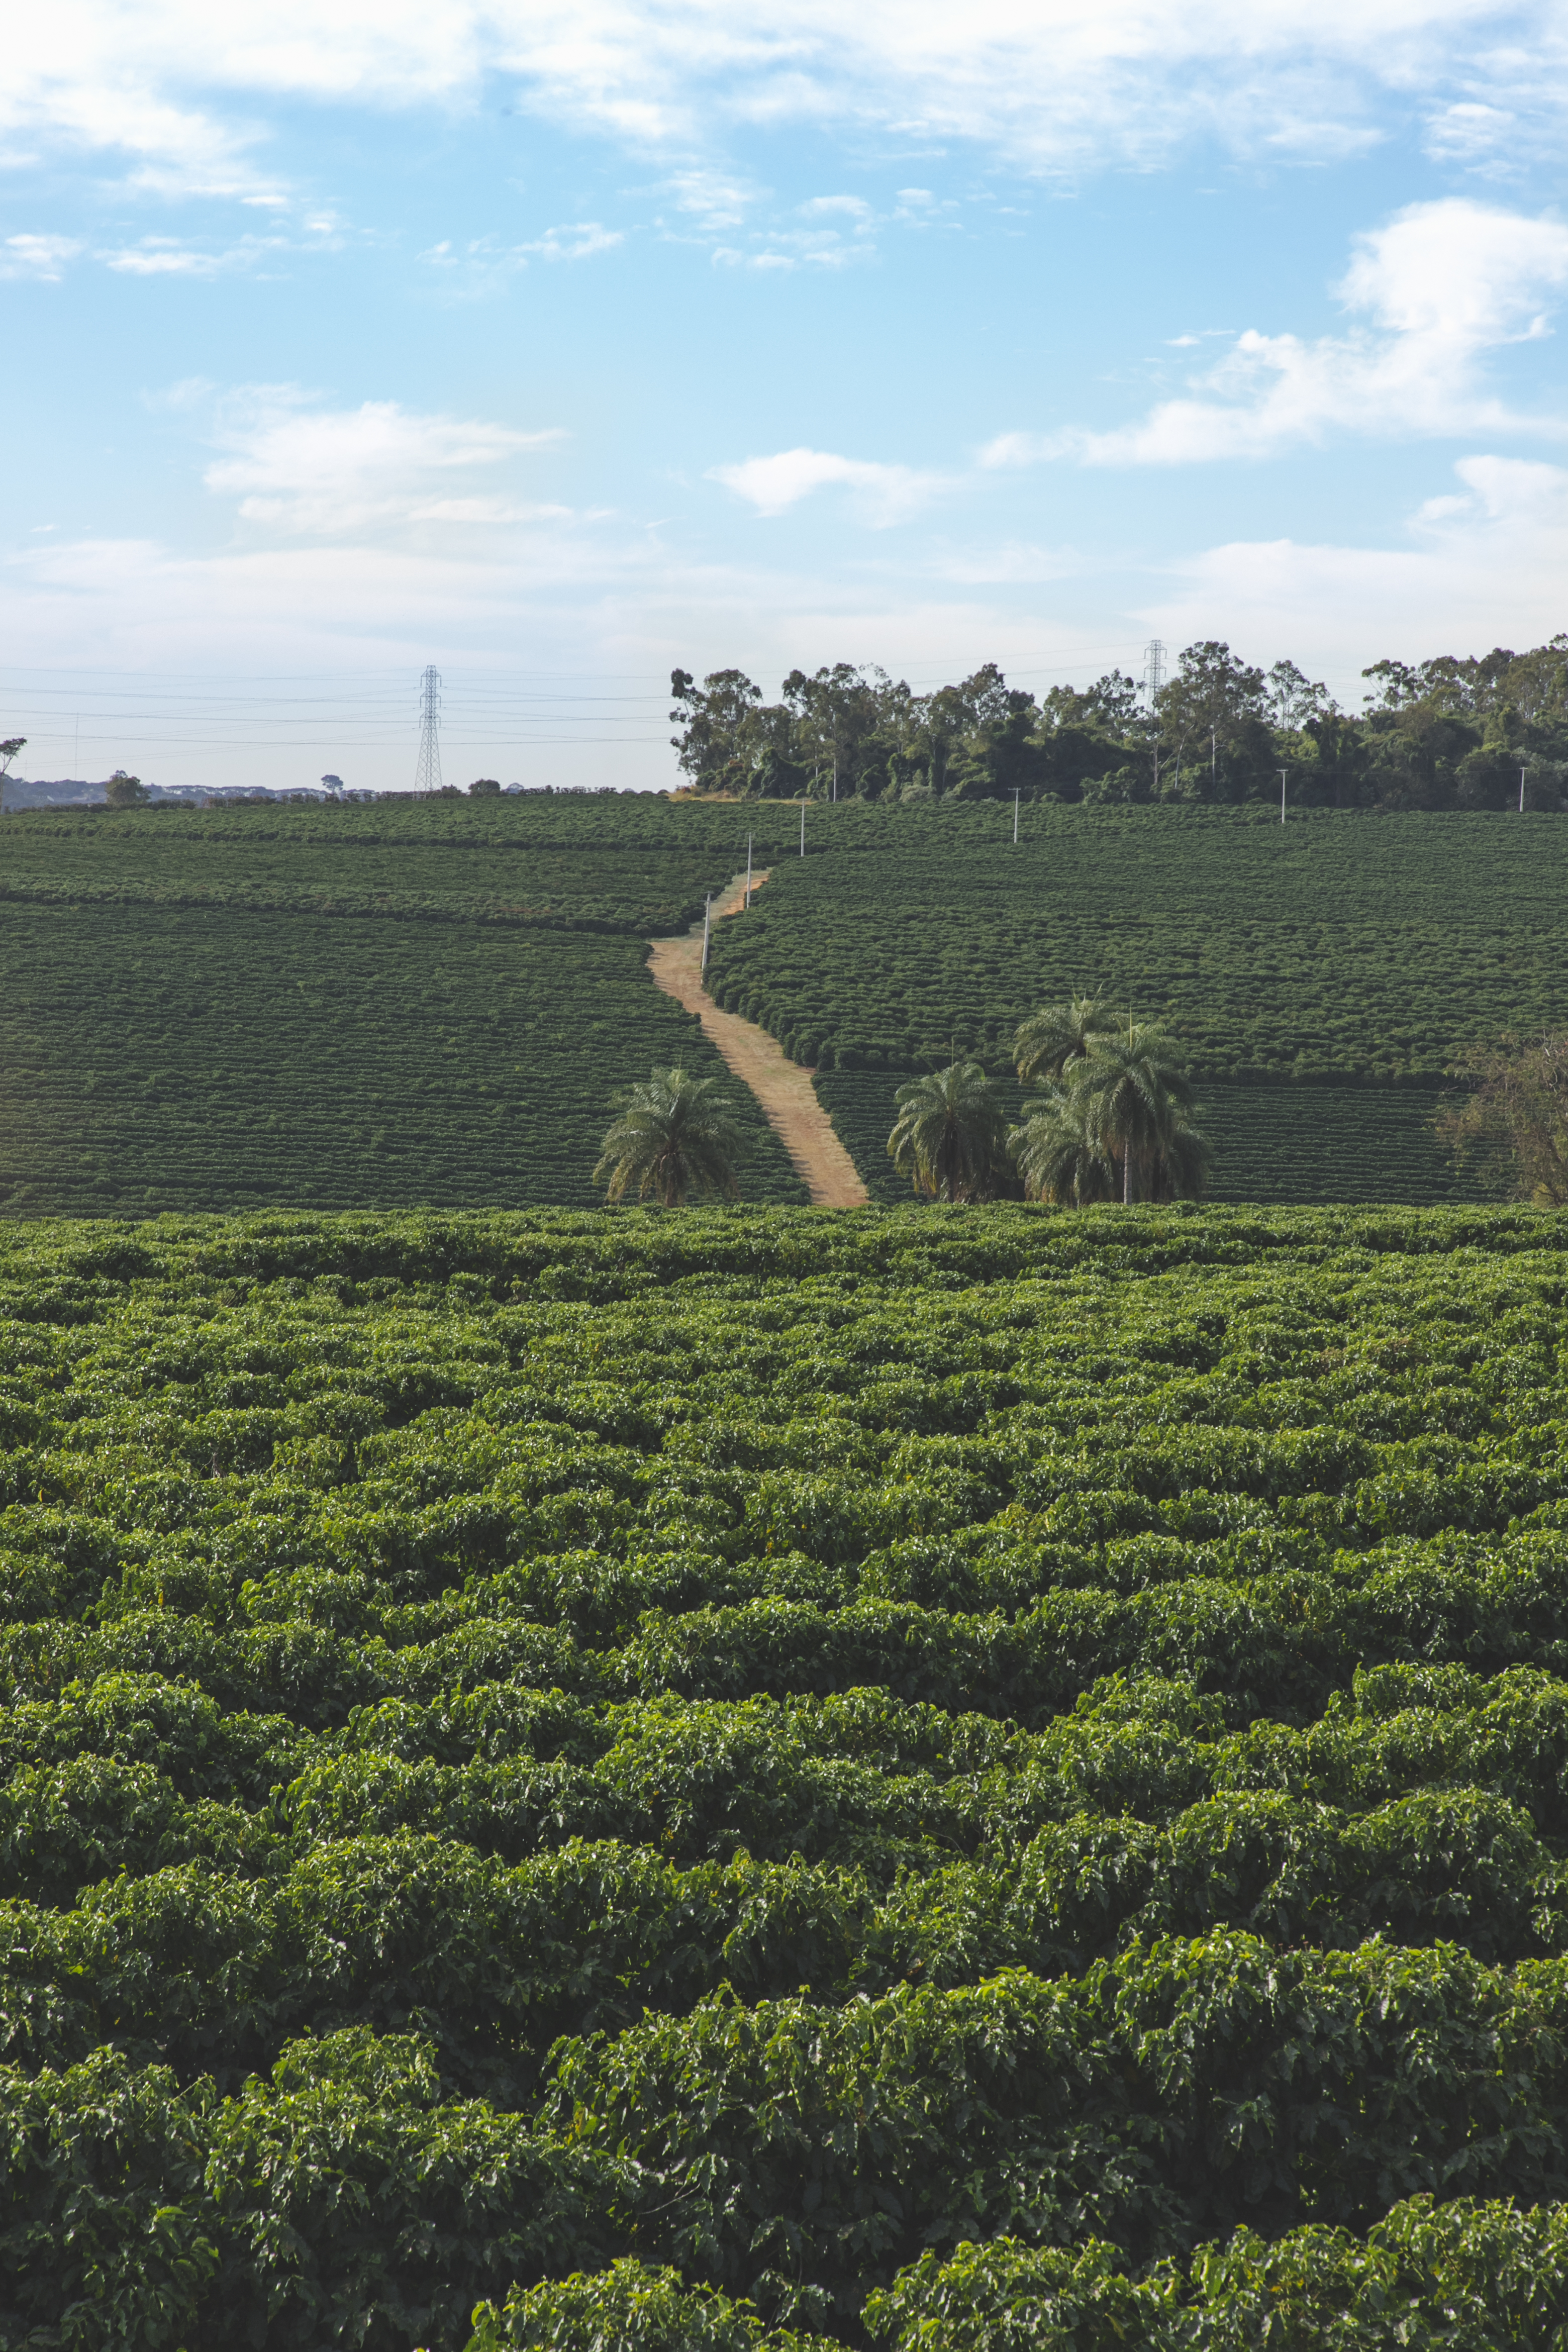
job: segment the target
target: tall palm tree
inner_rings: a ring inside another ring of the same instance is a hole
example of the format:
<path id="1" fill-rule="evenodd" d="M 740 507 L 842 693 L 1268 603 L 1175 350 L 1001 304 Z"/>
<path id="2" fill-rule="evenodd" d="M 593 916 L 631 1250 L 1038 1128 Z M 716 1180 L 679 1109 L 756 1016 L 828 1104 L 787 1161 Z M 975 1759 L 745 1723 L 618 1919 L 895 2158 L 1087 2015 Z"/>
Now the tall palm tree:
<path id="1" fill-rule="evenodd" d="M 1014 1057 L 1019 1078 L 1026 1085 L 1059 1082 L 1071 1066 L 1086 1055 L 1094 1037 L 1111 1033 L 1115 1024 L 1103 1011 L 1100 998 L 1079 994 L 1066 1003 L 1048 1005 L 1022 1023 L 1014 1037 Z"/>
<path id="2" fill-rule="evenodd" d="M 910 1173 L 915 1189 L 930 1197 L 956 1202 L 989 1199 L 1008 1171 L 1004 1108 L 995 1086 L 978 1063 L 966 1060 L 908 1084 L 898 1090 L 899 1114 L 886 1149 L 900 1171 Z"/>
<path id="3" fill-rule="evenodd" d="M 1027 1197 L 1077 1207 L 1113 1200 L 1121 1189 L 1120 1174 L 1110 1149 L 1086 1118 L 1087 1101 L 1083 1087 L 1051 1087 L 1045 1101 L 1032 1110 L 1025 1123 L 1008 1133 L 1008 1145 Z"/>
<path id="4" fill-rule="evenodd" d="M 593 1181 L 606 1182 L 608 1200 L 617 1202 L 634 1189 L 639 1201 L 652 1194 L 662 1208 L 679 1207 L 693 1188 L 702 1194 L 739 1195 L 733 1164 L 745 1143 L 728 1100 L 715 1092 L 721 1080 L 692 1076 L 679 1066 L 664 1070 L 654 1068 L 648 1081 L 626 1089 L 618 1116 L 606 1134 Z"/>
<path id="5" fill-rule="evenodd" d="M 1210 1149 L 1195 1124 L 1195 1092 L 1170 1039 L 1156 1024 L 1130 1023 L 1113 1034 L 1092 1038 L 1088 1054 L 1071 1071 L 1072 1093 L 1081 1097 L 1084 1121 L 1121 1170 L 1123 1202 L 1166 1200 L 1200 1189 L 1210 1167 Z"/>

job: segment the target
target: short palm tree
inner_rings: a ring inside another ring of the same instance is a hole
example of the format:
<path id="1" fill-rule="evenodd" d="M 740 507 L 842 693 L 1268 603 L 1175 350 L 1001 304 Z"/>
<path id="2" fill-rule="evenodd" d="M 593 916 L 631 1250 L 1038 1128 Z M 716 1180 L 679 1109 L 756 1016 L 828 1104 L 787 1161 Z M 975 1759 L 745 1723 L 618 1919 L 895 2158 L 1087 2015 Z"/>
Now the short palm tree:
<path id="1" fill-rule="evenodd" d="M 1087 1101 L 1082 1088 L 1053 1087 L 1043 1103 L 1006 1139 L 1027 1197 L 1077 1207 L 1114 1200 L 1121 1188 L 1118 1168 L 1108 1146 L 1086 1119 Z"/>
<path id="2" fill-rule="evenodd" d="M 1093 1038 L 1112 1033 L 1115 1024 L 1103 1011 L 1100 998 L 1078 994 L 1067 1003 L 1048 1005 L 1022 1023 L 1014 1035 L 1014 1057 L 1019 1078 L 1026 1085 L 1059 1082 L 1072 1065 L 1087 1054 Z"/>
<path id="3" fill-rule="evenodd" d="M 1123 1202 L 1166 1200 L 1200 1190 L 1210 1166 L 1209 1146 L 1195 1126 L 1195 1093 L 1170 1038 L 1153 1024 L 1130 1024 L 1111 1034 L 1094 1037 L 1084 1058 L 1071 1068 L 1071 1093 L 1081 1100 L 1083 1122 L 1120 1168 Z"/>
<path id="4" fill-rule="evenodd" d="M 640 1201 L 651 1193 L 662 1208 L 680 1207 L 689 1193 L 739 1195 L 733 1163 L 743 1149 L 743 1135 L 733 1118 L 729 1100 L 716 1092 L 722 1080 L 692 1076 L 679 1066 L 664 1070 L 654 1068 L 647 1082 L 630 1087 L 620 1098 L 620 1113 L 606 1134 L 593 1181 L 606 1182 L 608 1200 L 616 1202 L 634 1191 Z"/>
<path id="5" fill-rule="evenodd" d="M 899 1115 L 889 1139 L 888 1151 L 900 1171 L 910 1175 L 915 1190 L 930 1197 L 957 1202 L 988 1199 L 1008 1172 L 1004 1107 L 994 1084 L 977 1062 L 958 1062 L 898 1089 Z"/>

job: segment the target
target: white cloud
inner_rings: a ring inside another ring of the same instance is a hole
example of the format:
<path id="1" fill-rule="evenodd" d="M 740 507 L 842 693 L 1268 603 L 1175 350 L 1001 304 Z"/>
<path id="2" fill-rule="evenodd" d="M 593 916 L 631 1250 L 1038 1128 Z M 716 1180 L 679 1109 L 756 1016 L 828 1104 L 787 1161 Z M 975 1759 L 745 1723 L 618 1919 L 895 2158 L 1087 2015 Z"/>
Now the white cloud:
<path id="1" fill-rule="evenodd" d="M 57 282 L 63 277 L 64 265 L 82 250 L 81 241 L 64 236 L 24 233 L 11 236 L 0 242 L 0 278 L 14 279 L 23 278 Z"/>
<path id="2" fill-rule="evenodd" d="M 538 239 L 522 244 L 515 249 L 521 254 L 535 254 L 551 260 L 578 260 L 616 247 L 624 241 L 623 234 L 595 221 L 547 228 Z"/>
<path id="3" fill-rule="evenodd" d="M 295 386 L 255 387 L 229 395 L 220 409 L 215 438 L 227 453 L 208 466 L 204 478 L 208 489 L 237 498 L 241 519 L 293 536 L 331 537 L 372 533 L 431 520 L 495 523 L 516 520 L 539 510 L 501 499 L 453 497 L 447 486 L 451 474 L 489 467 L 563 436 L 556 431 L 525 433 L 498 425 L 410 412 L 393 402 L 366 402 L 356 409 L 333 411 L 313 406 Z"/>
<path id="4" fill-rule="evenodd" d="M 942 477 L 900 466 L 858 460 L 833 454 L 801 447 L 710 469 L 709 476 L 752 505 L 761 517 L 775 517 L 822 487 L 842 486 L 853 492 L 864 519 L 878 528 L 902 522 L 945 486 Z"/>
<path id="5" fill-rule="evenodd" d="M 461 300 L 489 296 L 529 267 L 531 256 L 552 261 L 577 261 L 617 247 L 625 241 L 623 232 L 609 229 L 595 221 L 548 228 L 536 240 L 504 247 L 492 234 L 458 244 L 445 238 L 417 257 L 425 266 L 444 273 L 444 292 Z"/>
<path id="6" fill-rule="evenodd" d="M 234 264 L 235 255 L 185 247 L 173 237 L 147 236 L 132 247 L 100 252 L 96 257 L 117 273 L 148 277 L 172 275 L 209 278 Z"/>
<path id="7" fill-rule="evenodd" d="M 1568 566 L 1568 468 L 1490 455 L 1465 458 L 1455 468 L 1462 492 L 1429 499 L 1412 516 L 1408 546 L 1352 547 L 1287 541 L 1223 544 L 1171 567 L 1176 583 L 1170 593 L 1142 607 L 1146 626 L 1177 643 L 1216 635 L 1258 651 L 1284 651 L 1330 681 L 1344 700 L 1359 698 L 1361 667 L 1384 656 L 1407 659 L 1541 643 L 1562 625 L 1562 582 Z"/>
<path id="8" fill-rule="evenodd" d="M 789 218 L 752 232 L 747 246 L 720 245 L 711 257 L 719 266 L 787 272 L 805 267 L 837 269 L 874 257 L 874 233 L 879 218 L 869 203 L 852 195 L 836 194 L 811 198 L 795 205 Z M 900 220 L 910 216 L 900 211 L 893 216 Z"/>
<path id="9" fill-rule="evenodd" d="M 868 224 L 872 217 L 872 208 L 865 200 L 847 194 L 816 196 L 803 203 L 796 208 L 803 217 L 819 217 L 836 215 L 845 215 L 857 225 Z"/>
<path id="10" fill-rule="evenodd" d="M 1485 388 L 1480 364 L 1489 352 L 1545 334 L 1549 300 L 1568 284 L 1568 226 L 1549 217 L 1531 218 L 1468 199 L 1451 198 L 1406 207 L 1385 227 L 1358 236 L 1351 265 L 1337 290 L 1346 308 L 1371 320 L 1345 334 L 1311 340 L 1247 330 L 1194 386 L 1200 395 L 1161 402 L 1138 424 L 1104 432 L 1077 427 L 1045 436 L 1017 431 L 998 436 L 981 453 L 981 465 L 996 469 L 1070 456 L 1088 465 L 1121 466 L 1260 457 L 1339 432 L 1379 436 L 1457 436 L 1480 432 L 1568 433 L 1568 417 L 1517 415 Z"/>
<path id="11" fill-rule="evenodd" d="M 488 72 L 514 78 L 522 103 L 638 144 L 682 147 L 696 159 L 731 130 L 802 122 L 890 133 L 904 142 L 975 141 L 1030 168 L 1073 171 L 1116 161 L 1149 165 L 1199 138 L 1237 152 L 1338 158 L 1382 137 L 1387 105 L 1426 113 L 1436 146 L 1481 163 L 1524 144 L 1548 151 L 1566 110 L 1563 0 L 977 0 L 962 11 L 943 0 L 869 0 L 850 16 L 825 0 L 228 0 L 218 9 L 203 0 L 60 0 L 21 15 L 10 30 L 0 127 L 82 149 L 122 152 L 150 184 L 254 196 L 267 193 L 249 109 L 290 97 L 377 108 L 468 102 Z"/>
<path id="12" fill-rule="evenodd" d="M 751 184 L 725 173 L 694 167 L 677 173 L 665 184 L 678 209 L 693 216 L 697 226 L 709 234 L 739 226 L 762 193 Z"/>

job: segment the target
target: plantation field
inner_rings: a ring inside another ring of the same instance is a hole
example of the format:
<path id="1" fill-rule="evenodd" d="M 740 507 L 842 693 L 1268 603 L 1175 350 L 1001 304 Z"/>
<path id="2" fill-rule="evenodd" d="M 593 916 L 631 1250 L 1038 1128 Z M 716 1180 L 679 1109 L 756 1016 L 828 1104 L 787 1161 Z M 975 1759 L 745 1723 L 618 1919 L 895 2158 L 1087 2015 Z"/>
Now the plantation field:
<path id="1" fill-rule="evenodd" d="M 1002 1069 L 1016 1020 L 1049 996 L 1086 983 L 1170 1021 L 1194 1059 L 1218 1150 L 1218 1198 L 1464 1201 L 1471 1190 L 1436 1147 L 1429 1123 L 1444 1072 L 1465 1038 L 1568 1018 L 1568 832 L 1554 818 L 1317 813 L 1281 828 L 1258 810 L 1030 807 L 1017 847 L 1000 803 L 812 806 L 804 860 L 795 805 L 677 803 L 647 796 L 545 796 L 10 815 L 0 828 L 0 1051 L 7 1114 L 0 1151 L 0 1206 L 23 1216 L 181 1207 L 583 1204 L 615 1091 L 678 1055 L 711 1074 L 717 1057 L 643 971 L 648 940 L 684 929 L 752 852 L 772 877 L 748 914 L 717 928 L 710 977 L 721 1003 L 760 1022 L 811 1066 L 874 1198 L 901 1198 L 883 1152 L 897 1083 L 965 1049 Z M 742 1178 L 752 1200 L 798 1200 L 800 1184 L 758 1115 L 745 1110 L 755 1139 Z"/>
<path id="2" fill-rule="evenodd" d="M 1438 1084 L 1467 1038 L 1568 1019 L 1568 830 L 1552 818 L 1314 812 L 1282 828 L 1261 810 L 1030 808 L 1015 848 L 1011 812 L 994 804 L 866 811 L 884 830 L 827 831 L 827 855 L 779 862 L 746 922 L 722 929 L 709 976 L 722 1003 L 765 1024 L 796 1057 L 819 1067 L 917 1070 L 948 1062 L 956 1046 L 1001 1066 L 1017 1022 L 1038 1003 L 1091 988 L 1140 1018 L 1168 1018 L 1205 1079 Z"/>
<path id="3" fill-rule="evenodd" d="M 1202 1126 L 1215 1145 L 1215 1169 L 1210 1196 L 1216 1201 L 1310 1204 L 1327 1201 L 1405 1202 L 1421 1205 L 1485 1200 L 1489 1193 L 1474 1171 L 1458 1169 L 1434 1130 L 1443 1090 L 1413 1087 L 1239 1087 L 1210 1083 L 1202 1087 Z M 815 1087 L 876 1201 L 896 1207 L 911 1202 L 910 1179 L 895 1170 L 885 1150 L 904 1075 L 891 1072 L 822 1071 Z M 1014 1084 L 1005 1088 L 1011 1118 L 1026 1117 L 1030 1097 Z"/>
<path id="4" fill-rule="evenodd" d="M 534 837 L 516 819 L 447 821 L 440 830 L 417 823 L 431 805 L 394 808 L 234 809 L 216 814 L 176 807 L 92 817 L 42 812 L 6 820 L 0 901 L 105 906 L 142 903 L 443 922 L 484 921 L 649 935 L 683 929 L 702 914 L 704 895 L 720 877 L 713 854 L 700 845 L 638 844 L 613 836 L 592 845 Z"/>
<path id="5" fill-rule="evenodd" d="M 724 1075 L 697 1024 L 652 986 L 645 968 L 648 938 L 687 927 L 733 868 L 731 850 L 676 836 L 664 802 L 647 805 L 549 799 L 23 814 L 0 828 L 0 1208 L 15 1216 L 238 1209 L 269 1202 L 326 1206 L 591 1203 L 593 1170 L 617 1092 L 658 1062 Z M 745 1088 L 728 1087 L 748 1139 L 742 1175 L 754 1201 L 803 1202 L 805 1190 Z"/>
<path id="6" fill-rule="evenodd" d="M 247 1207 L 272 1202 L 319 1205 L 591 1202 L 593 1171 L 618 1088 L 660 1062 L 725 1075 L 696 1022 L 649 985 L 641 937 L 453 922 L 444 924 L 148 903 L 46 906 L 14 902 L 0 908 L 0 1210 L 21 1216 Z M 728 1087 L 748 1139 L 743 1181 L 755 1200 L 803 1201 L 805 1189 L 746 1089 Z"/>
<path id="7" fill-rule="evenodd" d="M 0 2340 L 19 2345 L 326 2348 L 934 2347 L 1552 2341 L 1568 2314 L 1568 1218 L 1522 1211 L 1003 1210 L 290 1217 L 7 1227 L 0 1239 L 1 1587 Z"/>

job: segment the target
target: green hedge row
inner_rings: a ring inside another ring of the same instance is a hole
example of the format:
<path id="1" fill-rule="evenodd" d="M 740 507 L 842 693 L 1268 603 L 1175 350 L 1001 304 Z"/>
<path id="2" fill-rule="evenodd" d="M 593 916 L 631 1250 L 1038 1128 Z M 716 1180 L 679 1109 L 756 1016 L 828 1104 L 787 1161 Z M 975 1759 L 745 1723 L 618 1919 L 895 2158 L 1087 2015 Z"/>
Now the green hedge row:
<path id="1" fill-rule="evenodd" d="M 1486 1961 L 1515 1961 L 1559 1950 L 1568 1924 L 1568 1869 L 1504 1798 L 1464 1790 L 1422 1792 L 1354 1820 L 1284 1797 L 1249 1795 L 1210 1801 L 1163 1828 L 1086 1815 L 1039 1833 L 1017 1856 L 960 1860 L 909 1844 L 909 1872 L 879 1892 L 889 1854 L 874 1857 L 873 1870 L 736 1857 L 682 1869 L 642 1845 L 577 1843 L 511 1867 L 452 1840 L 405 1833 L 328 1842 L 299 1857 L 253 1852 L 244 1876 L 197 1859 L 124 1871 L 86 1885 L 65 1911 L 17 1897 L 0 1902 L 0 2059 L 33 2069 L 81 2063 L 101 2045 L 233 2087 L 293 2036 L 356 2025 L 430 2032 L 448 2083 L 506 2105 L 530 2095 L 546 2052 L 562 2032 L 628 2025 L 647 2008 L 681 2016 L 727 1984 L 750 2002 L 808 1989 L 828 2003 L 888 1993 L 898 1985 L 968 1985 L 1008 1969 L 1075 1976 L 1137 1937 L 1197 1937 L 1231 1924 L 1280 1948 L 1352 1948 L 1373 1934 L 1408 1948 L 1450 1938 Z"/>
<path id="2" fill-rule="evenodd" d="M 866 2306 L 870 2336 L 891 2352 L 1125 2352 L 1132 2345 L 1155 2352 L 1496 2352 L 1499 2346 L 1549 2347 L 1568 2325 L 1568 2219 L 1560 2209 L 1463 2199 L 1439 2204 L 1426 2197 L 1401 2201 L 1363 2238 L 1315 2224 L 1268 2242 L 1247 2229 L 1142 2276 L 1130 2275 L 1115 2248 L 1097 2240 L 1074 2250 L 1039 2247 L 1007 2238 L 924 2255 Z M 480 2308 L 468 2352 L 599 2352 L 611 2344 L 638 2352 L 794 2352 L 808 2339 L 766 2327 L 752 2306 L 706 2288 L 684 2292 L 678 2273 L 625 2258 L 601 2273 L 521 2290 Z"/>
<path id="3" fill-rule="evenodd" d="M 1568 2188 L 1568 1963 L 1490 1971 L 1458 1950 L 1287 1953 L 1231 1934 L 1136 1948 L 1071 1983 L 1012 1973 L 971 1989 L 913 1989 L 831 2010 L 802 1998 L 747 2006 L 725 1992 L 680 2019 L 653 2016 L 614 2037 L 563 2042 L 532 2119 L 443 2097 L 420 2044 L 354 2032 L 290 2045 L 271 2073 L 227 2100 L 103 2050 L 80 2067 L 0 2075 L 0 2128 L 8 2158 L 0 2255 L 14 2333 L 32 2318 L 58 2331 L 110 2293 L 118 2338 L 89 2320 L 73 2340 L 172 2345 L 220 2311 L 238 2342 L 346 2341 L 385 2316 L 407 2341 L 454 2341 L 459 2276 L 476 2294 L 637 2252 L 795 2325 L 843 2324 L 900 2268 L 982 2234 L 1046 2246 L 1103 2238 L 1138 2264 L 1248 2226 L 1269 2237 L 1306 2222 L 1365 2229 L 1412 2195 L 1561 2200 Z"/>
<path id="4" fill-rule="evenodd" d="M 1222 1703 L 1167 1680 L 1099 1685 L 1037 1735 L 1002 1719 L 909 1705 L 872 1688 L 815 1698 L 594 1703 L 503 1683 L 418 1703 L 393 1699 L 352 1711 L 341 1729 L 312 1733 L 289 1718 L 228 1708 L 191 1685 L 123 1674 L 0 1711 L 0 1871 L 6 1887 L 54 1901 L 115 1871 L 198 1860 L 226 1869 L 263 1873 L 317 1843 L 405 1832 L 441 1836 L 512 1862 L 580 1838 L 645 1843 L 680 1867 L 733 1853 L 855 1865 L 886 1885 L 914 1854 L 1018 1856 L 1039 1832 L 1089 1816 L 1171 1828 L 1194 1808 L 1258 1796 L 1356 1818 L 1432 1790 L 1480 1789 L 1515 1806 L 1542 1840 L 1568 1838 L 1568 1686 L 1533 1669 L 1510 1669 L 1489 1683 L 1464 1667 L 1396 1665 L 1363 1672 L 1316 1723 L 1293 1727 L 1267 1719 L 1226 1734 Z"/>
<path id="5" fill-rule="evenodd" d="M 36 2352 L 188 2352 L 229 2340 L 269 2352 L 455 2352 L 479 2341 L 749 2344 L 1059 2340 L 1240 2341 L 1286 2310 L 1303 2345 L 1328 2307 L 1405 2329 L 1515 2325 L 1513 2224 L 1463 2200 L 1568 2205 L 1568 1320 L 1563 1219 L 1530 1215 L 1037 1213 L 266 1217 L 0 1236 L 0 2340 Z M 1422 2195 L 1436 2200 L 1420 2259 L 1384 2244 Z M 1548 2269 L 1559 2214 L 1519 2224 Z"/>

